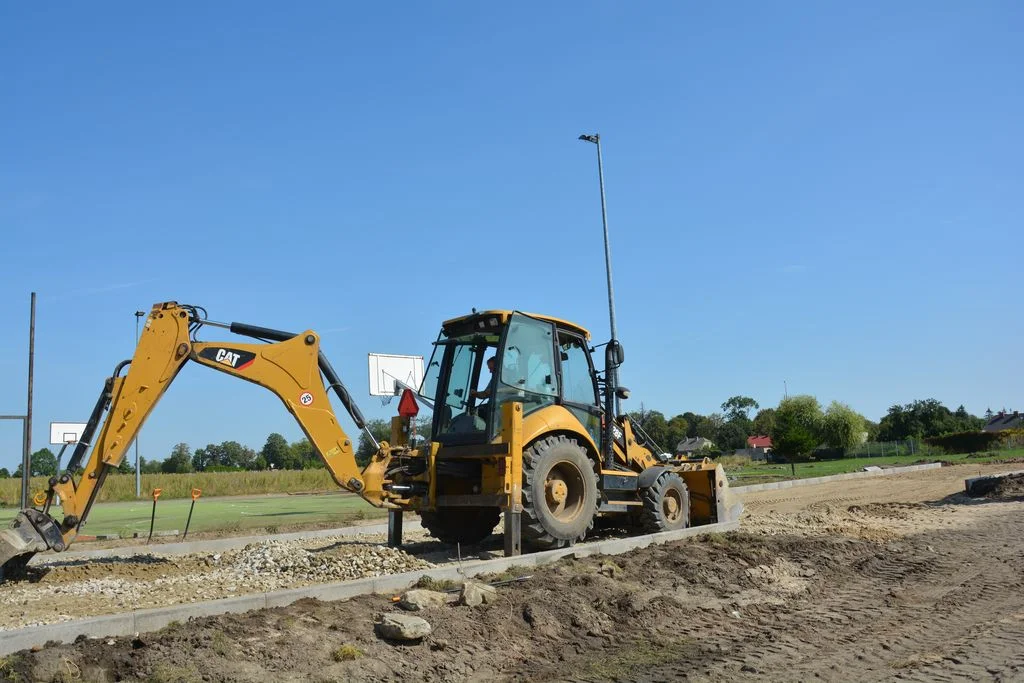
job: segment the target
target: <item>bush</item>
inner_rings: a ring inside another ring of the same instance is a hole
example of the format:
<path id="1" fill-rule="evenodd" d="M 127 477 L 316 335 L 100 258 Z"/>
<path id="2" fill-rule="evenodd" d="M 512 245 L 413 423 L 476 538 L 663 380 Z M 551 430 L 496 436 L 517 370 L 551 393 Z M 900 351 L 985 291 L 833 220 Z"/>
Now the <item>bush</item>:
<path id="1" fill-rule="evenodd" d="M 338 662 L 351 661 L 363 656 L 363 652 L 355 646 L 350 644 L 344 644 L 332 652 L 332 659 Z"/>
<path id="2" fill-rule="evenodd" d="M 948 453 L 969 453 L 985 451 L 995 447 L 1005 438 L 1005 434 L 998 432 L 976 432 L 971 431 L 948 434 L 924 439 L 925 443 L 941 448 Z"/>

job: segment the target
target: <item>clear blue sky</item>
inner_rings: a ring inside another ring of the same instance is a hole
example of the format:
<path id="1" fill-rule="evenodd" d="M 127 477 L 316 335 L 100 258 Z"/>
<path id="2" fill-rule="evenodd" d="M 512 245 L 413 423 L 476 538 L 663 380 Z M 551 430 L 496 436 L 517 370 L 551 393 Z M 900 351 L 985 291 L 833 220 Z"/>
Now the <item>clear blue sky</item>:
<path id="1" fill-rule="evenodd" d="M 34 447 L 46 445 L 50 420 L 84 420 L 113 365 L 133 352 L 134 311 L 168 299 L 205 305 L 213 318 L 323 333 L 325 350 L 370 415 L 390 414 L 367 395 L 366 352 L 429 353 L 440 320 L 485 306 L 546 312 L 579 321 L 604 340 L 608 332 L 594 147 L 575 140 L 580 133 L 599 131 L 603 136 L 620 334 L 628 351 L 622 379 L 633 391 L 632 407 L 709 413 L 735 393 L 775 406 L 784 389 L 843 401 L 875 420 L 893 403 L 929 397 L 972 410 L 1024 408 L 1020 357 L 1024 122 L 1024 7 L 1014 2 L 928 2 L 524 3 L 194 3 L 14 4 L 0 7 L 0 223 L 4 243 L 0 257 L 0 414 L 24 411 L 29 291 L 39 292 Z M 300 437 L 288 414 L 268 392 L 196 366 L 188 367 L 142 431 L 142 455 L 162 459 L 178 440 L 197 446 L 232 438 L 259 449 L 269 431 Z M 15 466 L 21 437 L 14 422 L 0 424 L 0 466 Z"/>

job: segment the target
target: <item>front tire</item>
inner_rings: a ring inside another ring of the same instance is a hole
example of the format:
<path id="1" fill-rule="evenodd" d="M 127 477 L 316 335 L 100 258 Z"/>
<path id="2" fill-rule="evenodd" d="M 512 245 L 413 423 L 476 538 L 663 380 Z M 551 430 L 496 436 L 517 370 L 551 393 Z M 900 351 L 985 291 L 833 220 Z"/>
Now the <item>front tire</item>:
<path id="1" fill-rule="evenodd" d="M 640 515 L 641 526 L 648 534 L 687 528 L 690 524 L 690 510 L 688 488 L 680 476 L 672 472 L 663 472 L 652 485 L 641 492 L 641 498 L 643 505 Z"/>
<path id="2" fill-rule="evenodd" d="M 599 502 L 598 482 L 593 463 L 579 443 L 570 437 L 558 435 L 539 440 L 523 453 L 523 513 L 522 536 L 524 543 L 538 549 L 550 549 L 563 547 L 584 538 L 593 525 Z"/>

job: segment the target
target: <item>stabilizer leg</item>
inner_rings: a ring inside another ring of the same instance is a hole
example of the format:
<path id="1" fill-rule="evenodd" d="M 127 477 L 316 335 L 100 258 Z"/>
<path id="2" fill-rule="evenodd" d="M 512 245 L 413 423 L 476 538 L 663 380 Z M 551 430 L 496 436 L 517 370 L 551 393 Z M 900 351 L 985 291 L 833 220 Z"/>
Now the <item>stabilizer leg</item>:
<path id="1" fill-rule="evenodd" d="M 506 557 L 517 556 L 521 554 L 521 513 L 515 512 L 505 511 L 503 516 L 504 518 L 504 553 Z"/>
<path id="2" fill-rule="evenodd" d="M 387 543 L 388 547 L 399 548 L 402 546 L 403 510 L 388 509 L 388 539 Z"/>

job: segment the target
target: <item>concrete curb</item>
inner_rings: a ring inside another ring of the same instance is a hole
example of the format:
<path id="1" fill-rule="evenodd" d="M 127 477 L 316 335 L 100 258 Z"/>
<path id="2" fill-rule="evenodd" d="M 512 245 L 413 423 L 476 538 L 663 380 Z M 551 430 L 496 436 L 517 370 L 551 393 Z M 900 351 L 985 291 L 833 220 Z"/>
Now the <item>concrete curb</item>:
<path id="1" fill-rule="evenodd" d="M 513 566 L 526 567 L 545 565 L 568 557 L 579 558 L 598 554 L 615 555 L 646 547 L 670 542 L 693 536 L 731 531 L 740 528 L 739 520 L 673 531 L 623 538 L 600 540 L 568 548 L 541 552 L 507 558 L 467 561 L 460 566 L 450 566 L 328 584 L 322 584 L 195 603 L 148 609 L 19 629 L 0 631 L 0 656 L 52 642 L 69 643 L 82 636 L 93 638 L 130 636 L 160 629 L 174 621 L 181 622 L 194 618 L 286 606 L 305 598 L 314 598 L 326 601 L 341 600 L 367 594 L 400 592 L 415 584 L 423 575 L 439 580 L 457 580 L 482 574 L 499 573 Z"/>
<path id="2" fill-rule="evenodd" d="M 969 478 L 965 480 L 965 490 L 966 494 L 972 497 L 981 497 L 994 490 L 1001 479 L 1009 476 L 1024 475 L 1024 470 L 1011 471 Z"/>
<path id="3" fill-rule="evenodd" d="M 942 468 L 941 462 L 924 464 L 885 469 L 876 471 L 846 473 L 821 477 L 809 478 L 743 486 L 730 487 L 730 491 L 741 494 L 770 490 L 785 489 L 802 486 L 818 485 L 835 481 L 894 475 L 916 471 L 928 470 Z"/>

